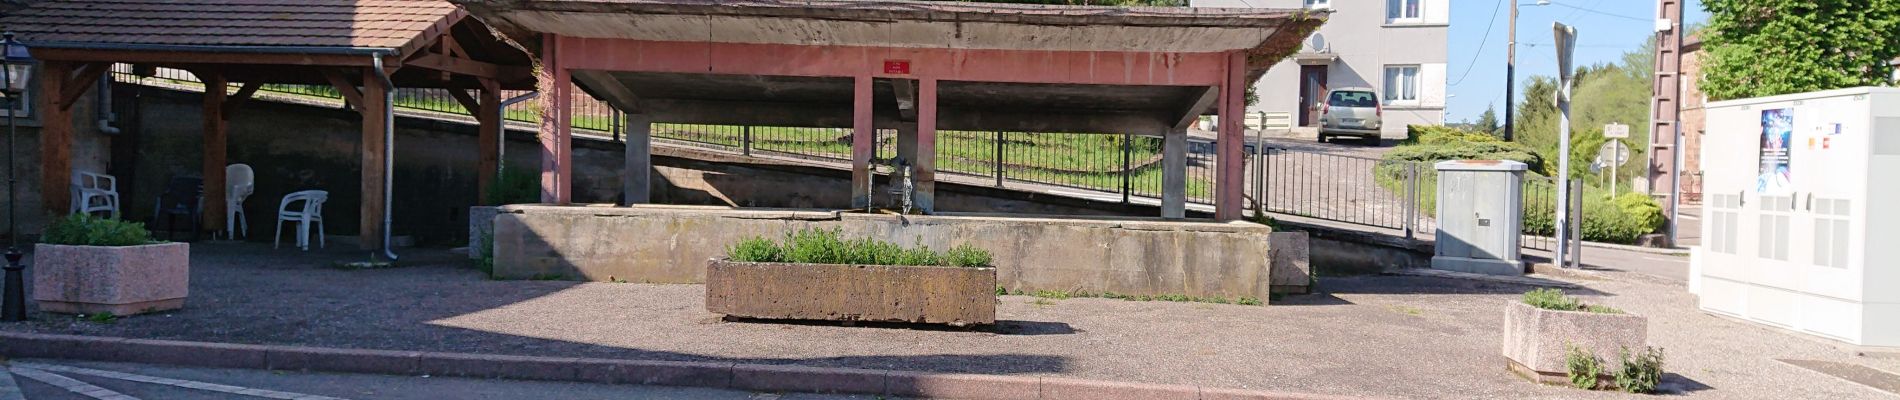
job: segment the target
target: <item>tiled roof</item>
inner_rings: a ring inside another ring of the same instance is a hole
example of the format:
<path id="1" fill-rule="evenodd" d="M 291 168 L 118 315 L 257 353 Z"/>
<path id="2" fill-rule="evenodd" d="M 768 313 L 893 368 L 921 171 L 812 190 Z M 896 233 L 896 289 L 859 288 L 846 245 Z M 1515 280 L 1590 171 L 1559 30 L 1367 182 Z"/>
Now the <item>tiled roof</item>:
<path id="1" fill-rule="evenodd" d="M 437 24 L 463 13 L 456 6 L 445 1 L 427 0 L 46 0 L 0 19 L 0 27 L 17 34 L 20 40 L 30 45 L 56 47 L 142 46 L 298 46 L 382 48 L 404 48 Z"/>

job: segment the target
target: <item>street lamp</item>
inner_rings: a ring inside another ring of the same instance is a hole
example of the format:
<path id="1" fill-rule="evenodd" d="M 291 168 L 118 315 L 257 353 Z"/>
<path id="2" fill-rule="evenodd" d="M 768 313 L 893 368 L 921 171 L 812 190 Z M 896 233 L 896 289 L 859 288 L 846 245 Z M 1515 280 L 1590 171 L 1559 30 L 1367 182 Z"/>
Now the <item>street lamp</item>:
<path id="1" fill-rule="evenodd" d="M 4 256 L 7 262 L 4 268 L 4 297 L 0 297 L 0 321 L 11 322 L 25 320 L 25 304 L 22 255 L 17 246 L 18 233 L 16 227 L 17 214 L 15 213 L 16 195 L 15 155 L 18 108 L 15 103 L 25 93 L 33 71 L 33 61 L 24 45 L 14 40 L 14 34 L 10 32 L 0 33 L 0 57 L 0 90 L 7 100 L 8 146 L 7 170 L 8 248 Z"/>

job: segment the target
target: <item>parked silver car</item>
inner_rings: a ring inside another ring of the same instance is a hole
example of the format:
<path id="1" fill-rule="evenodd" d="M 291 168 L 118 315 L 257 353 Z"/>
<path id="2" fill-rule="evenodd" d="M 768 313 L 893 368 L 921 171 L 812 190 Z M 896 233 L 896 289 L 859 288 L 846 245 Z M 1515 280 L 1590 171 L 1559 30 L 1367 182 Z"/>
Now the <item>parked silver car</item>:
<path id="1" fill-rule="evenodd" d="M 1376 142 L 1381 137 L 1382 115 L 1382 105 L 1377 94 L 1371 88 L 1355 87 L 1330 89 L 1320 111 L 1320 127 L 1318 137 L 1319 142 L 1327 142 L 1333 137 L 1348 136 Z"/>

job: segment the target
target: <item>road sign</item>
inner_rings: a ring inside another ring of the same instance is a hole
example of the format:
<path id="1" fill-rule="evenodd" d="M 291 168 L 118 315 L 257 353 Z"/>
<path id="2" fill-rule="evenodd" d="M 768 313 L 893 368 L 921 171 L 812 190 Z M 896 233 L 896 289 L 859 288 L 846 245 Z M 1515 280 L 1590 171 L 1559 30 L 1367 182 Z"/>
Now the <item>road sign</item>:
<path id="1" fill-rule="evenodd" d="M 1629 160 L 1629 148 L 1620 141 L 1616 140 L 1612 140 L 1603 144 L 1599 149 L 1597 160 L 1603 160 L 1603 163 L 1611 165 L 1621 165 L 1625 163 Z"/>
<path id="2" fill-rule="evenodd" d="M 1605 124 L 1603 131 L 1604 137 L 1613 139 L 1628 138 L 1629 136 L 1629 129 L 1628 125 L 1616 123 Z"/>
<path id="3" fill-rule="evenodd" d="M 1573 62 L 1573 52 L 1577 35 L 1575 28 L 1557 22 L 1553 22 L 1554 41 L 1557 58 L 1559 85 L 1556 95 L 1559 102 L 1569 101 L 1574 72 L 1572 68 Z"/>

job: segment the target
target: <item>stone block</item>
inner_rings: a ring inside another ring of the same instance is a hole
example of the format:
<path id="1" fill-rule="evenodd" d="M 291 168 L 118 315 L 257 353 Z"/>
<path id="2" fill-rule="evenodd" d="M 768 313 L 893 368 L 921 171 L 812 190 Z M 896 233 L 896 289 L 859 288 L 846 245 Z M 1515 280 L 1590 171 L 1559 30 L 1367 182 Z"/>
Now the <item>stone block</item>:
<path id="1" fill-rule="evenodd" d="M 1201 390 L 1196 386 L 1086 380 L 1063 378 L 1044 378 L 1041 383 L 1042 389 L 1040 398 L 1046 400 L 1125 400 L 1178 399 L 1198 399 Z"/>
<path id="2" fill-rule="evenodd" d="M 494 226 L 494 219 L 498 212 L 498 208 L 494 206 L 470 206 L 468 212 L 469 223 L 468 228 L 469 232 L 468 255 L 470 259 L 478 259 L 482 258 L 484 242 L 492 246 L 492 238 Z"/>
<path id="3" fill-rule="evenodd" d="M 1587 350 L 1607 363 L 1606 367 L 1613 367 L 1621 352 L 1626 349 L 1632 353 L 1642 351 L 1647 344 L 1647 322 L 1645 317 L 1627 314 L 1612 314 L 1540 309 L 1518 301 L 1512 301 L 1504 310 L 1503 353 L 1511 369 L 1538 381 L 1562 381 L 1567 374 L 1566 356 L 1569 346 Z"/>
<path id="4" fill-rule="evenodd" d="M 614 384 L 628 384 L 724 388 L 732 385 L 733 362 L 693 362 L 646 360 L 614 360 L 584 359 L 578 362 L 577 380 L 583 382 Z"/>
<path id="5" fill-rule="evenodd" d="M 723 257 L 728 246 L 750 237 L 777 237 L 802 229 L 840 229 L 849 238 L 875 238 L 908 247 L 925 246 L 940 250 L 966 244 L 991 251 L 999 284 L 1015 291 L 1106 291 L 1134 295 L 1182 294 L 1199 297 L 1269 297 L 1270 227 L 1246 222 L 1166 221 L 1141 217 L 1093 218 L 949 214 L 901 216 L 807 210 L 734 209 L 723 207 L 640 205 L 629 207 L 518 205 L 501 206 L 494 221 L 495 277 L 502 279 L 558 278 L 595 281 L 618 280 L 649 283 L 705 283 L 706 259 Z"/>
<path id="6" fill-rule="evenodd" d="M 1278 293 L 1304 294 L 1309 292 L 1312 281 L 1312 273 L 1309 254 L 1309 238 L 1306 232 L 1287 231 L 1283 232 L 1274 232 L 1269 235 L 1270 271 L 1269 275 L 1271 292 Z"/>
<path id="7" fill-rule="evenodd" d="M 885 390 L 887 372 L 879 370 L 840 368 L 831 368 L 779 365 L 740 364 L 733 367 L 731 389 L 755 391 L 861 394 L 882 394 Z"/>
<path id="8" fill-rule="evenodd" d="M 887 378 L 885 395 L 908 398 L 948 398 L 982 400 L 1034 399 L 1040 396 L 1040 377 L 1018 376 L 932 373 L 924 372 L 892 372 Z"/>
<path id="9" fill-rule="evenodd" d="M 996 269 L 937 266 L 892 266 L 780 263 L 745 263 L 714 259 L 707 262 L 706 307 L 709 312 L 747 318 L 906 322 L 961 325 L 995 323 Z"/>
<path id="10" fill-rule="evenodd" d="M 108 312 L 120 316 L 182 308 L 188 293 L 189 271 L 189 248 L 187 243 L 161 243 L 135 246 L 88 246 L 37 244 L 35 248 L 34 297 L 43 312 L 86 314 Z"/>

